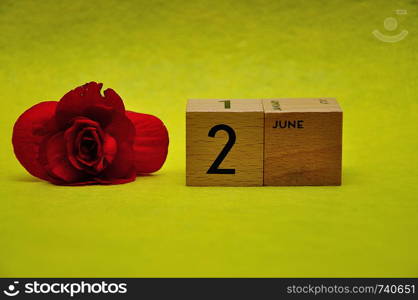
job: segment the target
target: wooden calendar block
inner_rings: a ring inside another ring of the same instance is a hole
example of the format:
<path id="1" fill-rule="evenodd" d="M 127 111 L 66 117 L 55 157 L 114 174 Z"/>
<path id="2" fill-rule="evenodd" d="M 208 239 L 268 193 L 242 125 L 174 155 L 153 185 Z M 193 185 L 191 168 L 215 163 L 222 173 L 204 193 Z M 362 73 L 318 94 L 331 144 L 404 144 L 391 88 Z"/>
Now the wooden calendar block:
<path id="1" fill-rule="evenodd" d="M 303 99 L 273 99 L 263 100 L 265 115 L 264 175 L 264 185 L 286 186 L 299 185 L 341 185 L 342 129 L 342 111 L 336 100 L 331 98 L 305 98 Z"/>
<path id="2" fill-rule="evenodd" d="M 263 186 L 263 154 L 264 132 L 264 114 L 261 100 L 196 100 L 188 100 L 186 115 L 186 184 L 193 186 Z"/>

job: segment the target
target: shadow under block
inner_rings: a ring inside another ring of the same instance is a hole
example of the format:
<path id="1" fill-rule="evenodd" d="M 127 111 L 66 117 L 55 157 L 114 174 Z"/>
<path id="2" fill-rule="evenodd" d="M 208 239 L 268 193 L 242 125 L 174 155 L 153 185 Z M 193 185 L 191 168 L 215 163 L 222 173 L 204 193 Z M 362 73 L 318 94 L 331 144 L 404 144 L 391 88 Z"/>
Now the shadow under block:
<path id="1" fill-rule="evenodd" d="M 264 175 L 264 185 L 277 186 L 310 185 L 341 185 L 342 137 L 342 111 L 336 100 L 331 98 L 315 98 L 305 99 L 273 99 L 263 100 L 265 115 Z"/>
<path id="2" fill-rule="evenodd" d="M 264 114 L 261 100 L 202 100 L 188 100 L 186 115 L 186 184 L 192 186 L 263 186 L 264 122 Z"/>

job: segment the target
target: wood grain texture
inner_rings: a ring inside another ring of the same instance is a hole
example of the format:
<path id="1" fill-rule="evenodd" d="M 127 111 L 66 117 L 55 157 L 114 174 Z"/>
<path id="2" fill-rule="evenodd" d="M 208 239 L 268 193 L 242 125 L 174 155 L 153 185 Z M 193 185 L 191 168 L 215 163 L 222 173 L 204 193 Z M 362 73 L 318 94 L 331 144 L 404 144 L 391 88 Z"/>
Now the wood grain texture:
<path id="1" fill-rule="evenodd" d="M 263 99 L 263 104 L 265 112 L 265 134 L 264 157 L 264 185 L 288 186 L 297 185 L 341 185 L 342 127 L 342 111 L 335 99 L 329 98 L 318 98 L 312 99 L 305 98 L 301 99 Z M 298 119 L 299 125 L 304 128 L 298 128 Z"/>
<path id="2" fill-rule="evenodd" d="M 263 186 L 263 169 L 264 115 L 261 100 L 230 100 L 230 108 L 225 109 L 225 104 L 214 98 L 213 100 L 188 100 L 186 116 L 186 184 L 193 186 Z M 235 174 L 207 174 L 208 170 L 228 141 L 228 133 L 222 130 L 218 131 L 214 137 L 209 137 L 208 134 L 211 128 L 220 124 L 228 125 L 234 130 L 237 140 L 220 165 L 219 169 L 235 169 Z"/>

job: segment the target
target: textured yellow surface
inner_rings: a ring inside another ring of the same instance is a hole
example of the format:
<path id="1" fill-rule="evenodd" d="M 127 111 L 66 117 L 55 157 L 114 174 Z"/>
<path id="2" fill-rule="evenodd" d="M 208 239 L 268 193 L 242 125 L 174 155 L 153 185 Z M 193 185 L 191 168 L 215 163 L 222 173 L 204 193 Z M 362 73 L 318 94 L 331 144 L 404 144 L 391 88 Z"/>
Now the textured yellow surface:
<path id="1" fill-rule="evenodd" d="M 0 4 L 1 157 L 0 166 L 0 276 L 418 276 L 417 121 L 418 71 L 417 67 L 418 23 L 416 1 L 59 1 L 22 1 L 2 0 Z M 185 104 L 187 98 L 266 98 L 336 96 L 344 110 L 343 185 L 339 187 L 194 188 L 185 186 Z M 120 186 L 58 187 L 39 181 L 27 174 L 14 157 L 10 141 L 14 121 L 26 109 L 39 101 L 57 100 L 68 90 L 92 80 L 103 82 L 106 87 L 112 87 L 121 95 L 128 109 L 157 115 L 164 120 L 170 132 L 171 142 L 168 160 L 163 169 L 153 176 L 141 177 L 134 183 Z M 396 43 L 384 43 L 371 34 L 376 29 L 389 36 L 408 29 L 407 38 Z M 383 26 L 383 20 L 391 16 L 398 20 L 398 30 L 389 33 Z M 395 9 L 407 9 L 407 15 L 395 15 Z"/>

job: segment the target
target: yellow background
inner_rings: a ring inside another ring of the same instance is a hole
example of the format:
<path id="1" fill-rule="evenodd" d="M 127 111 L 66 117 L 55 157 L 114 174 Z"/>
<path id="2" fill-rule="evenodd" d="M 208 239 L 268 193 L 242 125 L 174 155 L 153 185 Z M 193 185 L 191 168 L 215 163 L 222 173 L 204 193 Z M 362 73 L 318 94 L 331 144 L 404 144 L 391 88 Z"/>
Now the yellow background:
<path id="1" fill-rule="evenodd" d="M 418 74 L 417 1 L 74 1 L 29 1 L 1 0 L 0 5 L 1 159 L 0 168 L 0 276 L 418 276 L 417 129 L 417 108 Z M 185 186 L 185 104 L 187 98 L 228 98 L 307 97 L 314 96 L 338 97 L 344 111 L 343 185 L 339 187 L 194 188 Z M 12 125 L 22 112 L 39 101 L 57 100 L 69 90 L 92 80 L 101 82 L 117 91 L 131 110 L 154 114 L 164 120 L 170 132 L 171 143 L 168 161 L 162 170 L 153 176 L 138 178 L 135 183 L 116 186 L 60 187 L 39 181 L 27 174 L 14 157 L 11 144 Z M 393 44 L 380 41 L 370 33 L 376 29 L 390 36 L 407 29 L 410 33 L 404 40 Z M 385 30 L 382 21 L 391 16 L 399 20 L 398 28 L 392 32 Z M 407 9 L 407 15 L 395 15 L 395 9 Z"/>

